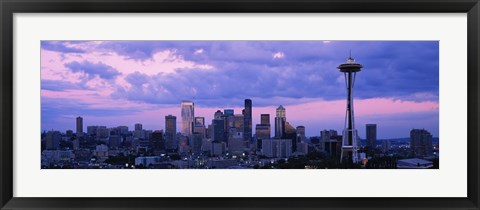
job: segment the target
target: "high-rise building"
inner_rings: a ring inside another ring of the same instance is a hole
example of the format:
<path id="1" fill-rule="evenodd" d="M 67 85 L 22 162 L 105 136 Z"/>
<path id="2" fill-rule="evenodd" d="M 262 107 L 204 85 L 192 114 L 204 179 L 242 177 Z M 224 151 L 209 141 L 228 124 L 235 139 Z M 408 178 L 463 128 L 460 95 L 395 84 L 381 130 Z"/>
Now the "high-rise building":
<path id="1" fill-rule="evenodd" d="M 205 122 L 205 118 L 203 117 L 195 117 L 195 120 L 193 134 L 200 134 L 204 139 L 206 136 L 206 131 Z"/>
<path id="2" fill-rule="evenodd" d="M 214 119 L 224 119 L 222 118 L 223 114 L 220 110 L 217 110 L 214 114 Z"/>
<path id="3" fill-rule="evenodd" d="M 106 126 L 97 126 L 96 135 L 97 138 L 106 138 L 110 135 L 109 134 L 108 130 Z"/>
<path id="4" fill-rule="evenodd" d="M 377 135 L 377 125 L 375 124 L 366 124 L 366 146 L 373 149 L 376 147 Z"/>
<path id="5" fill-rule="evenodd" d="M 286 113 L 286 112 L 285 108 L 281 105 L 276 109 L 275 126 L 275 138 L 281 138 L 284 136 L 285 132 Z"/>
<path id="6" fill-rule="evenodd" d="M 46 149 L 49 150 L 55 150 L 59 149 L 60 145 L 61 135 L 59 131 L 48 131 L 45 138 L 46 138 Z"/>
<path id="7" fill-rule="evenodd" d="M 284 134 L 283 139 L 290 139 L 292 143 L 292 152 L 295 152 L 297 148 L 297 135 L 296 130 L 287 120 L 285 123 L 285 130 Z"/>
<path id="8" fill-rule="evenodd" d="M 224 123 L 223 119 L 213 119 L 212 122 L 212 134 L 213 132 L 212 138 L 214 142 L 226 142 L 225 136 Z"/>
<path id="9" fill-rule="evenodd" d="M 234 127 L 236 128 L 237 132 L 243 132 L 244 130 L 244 115 L 240 114 L 236 114 L 234 117 Z"/>
<path id="10" fill-rule="evenodd" d="M 270 124 L 270 115 L 268 114 L 261 114 L 261 120 L 260 124 Z"/>
<path id="11" fill-rule="evenodd" d="M 96 135 L 98 126 L 87 126 L 87 133 L 89 136 L 93 136 Z"/>
<path id="12" fill-rule="evenodd" d="M 256 143 L 256 147 L 257 149 L 261 149 L 262 147 L 262 140 L 265 139 L 270 139 L 271 137 L 271 132 L 270 115 L 268 114 L 261 114 L 260 119 L 260 123 L 262 124 L 257 124 L 255 129 Z"/>
<path id="13" fill-rule="evenodd" d="M 237 155 L 238 156 L 243 154 L 246 149 L 247 145 L 247 143 L 244 139 L 243 134 L 242 132 L 237 132 L 228 137 L 228 152 L 233 155 Z"/>
<path id="14" fill-rule="evenodd" d="M 262 154 L 268 157 L 286 158 L 291 156 L 292 154 L 292 143 L 291 139 L 265 139 L 263 140 L 262 141 Z"/>
<path id="15" fill-rule="evenodd" d="M 320 151 L 332 151 L 332 146 L 336 147 L 337 142 L 336 137 L 338 136 L 338 132 L 335 130 L 331 129 L 329 130 L 322 130 L 320 133 L 319 147 Z M 332 143 L 334 144 L 336 145 L 332 145 Z"/>
<path id="16" fill-rule="evenodd" d="M 169 116 L 165 116 L 165 149 L 170 150 L 176 149 L 177 147 L 176 128 L 176 116 L 168 115 Z"/>
<path id="17" fill-rule="evenodd" d="M 146 137 L 145 132 L 144 132 L 142 124 L 138 123 L 136 123 L 135 125 L 134 123 L 134 127 L 133 136 L 137 139 L 145 139 Z"/>
<path id="18" fill-rule="evenodd" d="M 232 109 L 224 109 L 224 115 L 229 116 L 234 116 L 234 110 Z"/>
<path id="19" fill-rule="evenodd" d="M 424 129 L 412 129 L 410 133 L 410 147 L 412 151 L 414 156 L 417 157 L 423 158 L 423 157 L 432 155 L 433 152 L 432 137 L 431 133 Z"/>
<path id="20" fill-rule="evenodd" d="M 196 117 L 194 118 L 195 120 L 195 125 L 194 123 L 195 126 L 199 125 L 197 126 L 205 125 L 205 118 L 203 117 Z"/>
<path id="21" fill-rule="evenodd" d="M 163 137 L 163 131 L 161 130 L 157 130 L 152 132 L 152 136 L 150 140 L 151 144 L 151 147 L 153 151 L 160 151 L 165 150 L 165 143 Z"/>
<path id="22" fill-rule="evenodd" d="M 192 134 L 193 130 L 194 112 L 194 103 L 190 101 L 182 101 L 181 106 L 181 114 L 182 122 L 181 133 L 188 136 Z"/>
<path id="23" fill-rule="evenodd" d="M 255 132 L 256 130 L 255 135 L 257 139 L 270 139 L 270 135 L 271 133 L 270 128 L 270 124 L 257 124 L 256 127 Z"/>
<path id="24" fill-rule="evenodd" d="M 334 137 L 338 136 L 338 132 L 336 130 L 332 130 L 332 129 L 330 130 L 324 130 L 320 132 L 320 134 L 321 140 L 326 141 L 332 139 L 332 137 Z"/>
<path id="25" fill-rule="evenodd" d="M 305 127 L 303 126 L 297 126 L 296 129 L 297 139 L 297 143 L 304 142 L 305 142 L 306 137 L 305 134 Z"/>
<path id="26" fill-rule="evenodd" d="M 118 133 L 121 135 L 127 135 L 129 131 L 129 130 L 128 126 L 118 126 L 117 129 L 118 129 Z"/>
<path id="27" fill-rule="evenodd" d="M 200 134 L 199 133 L 195 133 L 190 136 L 190 148 L 193 154 L 200 154 L 201 152 L 202 146 L 202 142 L 204 137 Z"/>
<path id="28" fill-rule="evenodd" d="M 142 131 L 143 129 L 142 124 L 138 123 L 137 122 L 134 126 L 134 130 L 137 131 Z"/>
<path id="29" fill-rule="evenodd" d="M 76 119 L 76 135 L 79 136 L 83 136 L 83 118 L 79 116 Z"/>
<path id="30" fill-rule="evenodd" d="M 243 137 L 246 142 L 251 142 L 252 138 L 252 128 L 253 130 L 252 121 L 252 100 L 250 99 L 245 99 L 244 102 L 244 126 Z"/>

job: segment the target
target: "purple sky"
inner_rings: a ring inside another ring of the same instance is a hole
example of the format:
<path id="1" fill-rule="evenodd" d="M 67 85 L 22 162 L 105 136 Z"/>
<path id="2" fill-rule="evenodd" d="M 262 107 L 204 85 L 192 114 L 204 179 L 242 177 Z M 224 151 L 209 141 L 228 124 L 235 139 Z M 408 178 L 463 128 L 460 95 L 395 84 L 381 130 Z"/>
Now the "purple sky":
<path id="1" fill-rule="evenodd" d="M 365 138 L 365 123 L 377 123 L 378 138 L 408 137 L 411 128 L 424 128 L 438 137 L 439 119 L 439 45 L 437 41 L 41 41 L 41 72 L 42 130 L 75 130 L 75 117 L 83 116 L 85 130 L 87 125 L 128 126 L 132 129 L 135 123 L 142 123 L 144 128 L 153 130 L 164 129 L 165 115 L 171 114 L 177 116 L 177 128 L 180 129 L 180 101 L 185 100 L 194 100 L 196 116 L 203 116 L 209 125 L 216 110 L 234 109 L 236 113 L 241 113 L 244 98 L 250 98 L 253 102 L 253 124 L 260 123 L 260 114 L 269 113 L 273 124 L 276 106 L 283 105 L 286 109 L 287 120 L 294 126 L 304 125 L 308 136 L 317 136 L 322 129 L 343 130 L 346 92 L 343 75 L 335 67 L 344 62 L 352 49 L 352 56 L 365 67 L 357 76 L 354 93 L 356 125 L 361 138 Z"/>

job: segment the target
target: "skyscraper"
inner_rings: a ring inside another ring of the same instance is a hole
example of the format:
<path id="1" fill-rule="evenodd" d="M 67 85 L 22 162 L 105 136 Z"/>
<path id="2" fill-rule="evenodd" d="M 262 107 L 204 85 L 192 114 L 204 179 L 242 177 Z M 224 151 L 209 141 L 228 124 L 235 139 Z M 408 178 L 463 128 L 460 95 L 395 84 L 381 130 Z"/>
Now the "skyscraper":
<path id="1" fill-rule="evenodd" d="M 195 120 L 195 125 L 198 126 L 196 125 L 200 126 L 205 125 L 205 118 L 203 117 L 196 117 L 194 118 Z"/>
<path id="2" fill-rule="evenodd" d="M 161 151 L 165 149 L 165 143 L 163 137 L 163 131 L 159 130 L 157 130 L 152 132 L 152 138 L 150 139 L 151 145 L 151 149 L 152 147 L 153 151 Z"/>
<path id="3" fill-rule="evenodd" d="M 306 138 L 305 133 L 305 127 L 303 126 L 298 126 L 296 127 L 297 139 L 297 143 L 302 142 L 304 142 Z"/>
<path id="4" fill-rule="evenodd" d="M 205 122 L 205 118 L 203 117 L 195 117 L 195 120 L 193 133 L 196 134 L 200 134 L 201 137 L 204 138 L 206 137 L 206 131 Z"/>
<path id="5" fill-rule="evenodd" d="M 432 138 L 432 136 L 427 130 L 423 129 L 412 129 L 410 133 L 410 147 L 412 151 L 414 156 L 417 157 L 423 158 L 423 157 L 432 155 L 433 151 Z"/>
<path id="6" fill-rule="evenodd" d="M 137 122 L 134 126 L 134 130 L 137 131 L 142 131 L 143 129 L 143 128 L 142 124 L 138 123 Z"/>
<path id="7" fill-rule="evenodd" d="M 256 146 L 257 146 L 258 150 L 262 148 L 262 140 L 265 139 L 270 139 L 271 137 L 271 132 L 270 115 L 268 114 L 261 114 L 260 118 L 260 124 L 257 124 L 255 130 L 255 134 L 257 142 Z"/>
<path id="8" fill-rule="evenodd" d="M 233 116 L 234 114 L 234 110 L 232 109 L 224 109 L 224 115 L 229 116 Z"/>
<path id="9" fill-rule="evenodd" d="M 214 114 L 214 119 L 222 119 L 223 113 L 219 110 L 217 110 Z"/>
<path id="10" fill-rule="evenodd" d="M 56 131 L 48 131 L 46 137 L 46 149 L 49 150 L 55 150 L 59 149 L 60 144 L 61 136 L 60 132 Z"/>
<path id="11" fill-rule="evenodd" d="M 375 124 L 366 124 L 366 146 L 372 149 L 373 149 L 376 147 L 377 135 L 377 125 Z"/>
<path id="12" fill-rule="evenodd" d="M 243 134 L 244 130 L 244 125 L 245 127 L 244 122 L 244 115 L 240 114 L 236 114 L 234 117 L 234 127 L 236 128 L 237 132 L 242 132 Z"/>
<path id="13" fill-rule="evenodd" d="M 281 105 L 276 109 L 275 126 L 275 138 L 282 138 L 283 135 L 284 137 L 285 129 L 286 115 L 286 111 L 284 107 Z"/>
<path id="14" fill-rule="evenodd" d="M 193 131 L 194 111 L 194 103 L 190 101 L 182 101 L 181 104 L 181 114 L 182 122 L 181 133 L 184 135 L 191 135 Z"/>
<path id="15" fill-rule="evenodd" d="M 224 130 L 224 123 L 223 119 L 213 119 L 212 121 L 213 133 L 212 138 L 214 142 L 226 142 Z"/>
<path id="16" fill-rule="evenodd" d="M 261 123 L 259 124 L 270 124 L 270 115 L 268 114 L 261 114 Z"/>
<path id="17" fill-rule="evenodd" d="M 79 136 L 83 136 L 83 118 L 79 116 L 76 119 L 76 135 Z"/>
<path id="18" fill-rule="evenodd" d="M 350 162 L 357 163 L 359 159 L 358 154 L 357 135 L 358 137 L 357 131 L 355 127 L 353 99 L 353 89 L 357 72 L 361 71 L 362 65 L 355 62 L 355 60 L 350 56 L 345 63 L 342 64 L 337 67 L 341 73 L 343 73 L 345 78 L 347 94 L 347 103 L 345 121 L 345 127 L 343 131 L 342 140 L 342 149 L 340 161 L 343 161 L 344 158 Z"/>
<path id="19" fill-rule="evenodd" d="M 165 116 L 165 149 L 170 150 L 175 149 L 177 148 L 176 139 L 176 116 L 168 115 L 169 116 Z"/>
<path id="20" fill-rule="evenodd" d="M 271 133 L 270 128 L 270 124 L 257 124 L 256 127 L 256 133 L 255 133 L 257 140 L 268 139 L 270 139 L 270 135 Z"/>
<path id="21" fill-rule="evenodd" d="M 245 99 L 244 104 L 244 130 L 243 135 L 244 141 L 249 142 L 251 142 L 252 136 L 252 100 L 250 99 Z"/>

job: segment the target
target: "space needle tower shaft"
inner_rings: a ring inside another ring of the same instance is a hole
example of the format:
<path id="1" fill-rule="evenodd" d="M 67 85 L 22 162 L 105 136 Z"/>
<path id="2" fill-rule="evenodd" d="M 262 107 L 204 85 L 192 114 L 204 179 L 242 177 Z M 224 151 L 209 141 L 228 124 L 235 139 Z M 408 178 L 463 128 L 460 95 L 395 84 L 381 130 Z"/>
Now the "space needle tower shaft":
<path id="1" fill-rule="evenodd" d="M 343 131 L 342 140 L 342 144 L 340 161 L 346 160 L 350 162 L 357 163 L 359 160 L 358 154 L 357 133 L 355 126 L 353 98 L 353 90 L 355 82 L 357 72 L 361 71 L 362 65 L 355 62 L 355 60 L 350 56 L 345 63 L 337 67 L 340 72 L 344 73 L 345 80 L 347 92 L 347 104 L 345 116 L 345 127 Z"/>

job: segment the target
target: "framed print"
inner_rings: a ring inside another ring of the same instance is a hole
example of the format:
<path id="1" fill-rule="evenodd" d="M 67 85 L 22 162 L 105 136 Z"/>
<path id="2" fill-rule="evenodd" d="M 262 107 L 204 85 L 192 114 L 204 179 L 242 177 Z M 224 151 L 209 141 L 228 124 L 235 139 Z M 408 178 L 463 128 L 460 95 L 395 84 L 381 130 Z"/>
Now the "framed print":
<path id="1" fill-rule="evenodd" d="M 218 208 L 227 209 L 386 208 L 409 209 L 478 209 L 478 5 L 478 1 L 422 1 L 402 2 L 350 1 L 330 2 L 256 1 L 252 2 L 192 1 L 130 1 L 54 2 L 2 1 L 2 54 L 1 174 L 1 209 L 50 209 L 54 208 L 117 209 L 173 209 Z"/>

